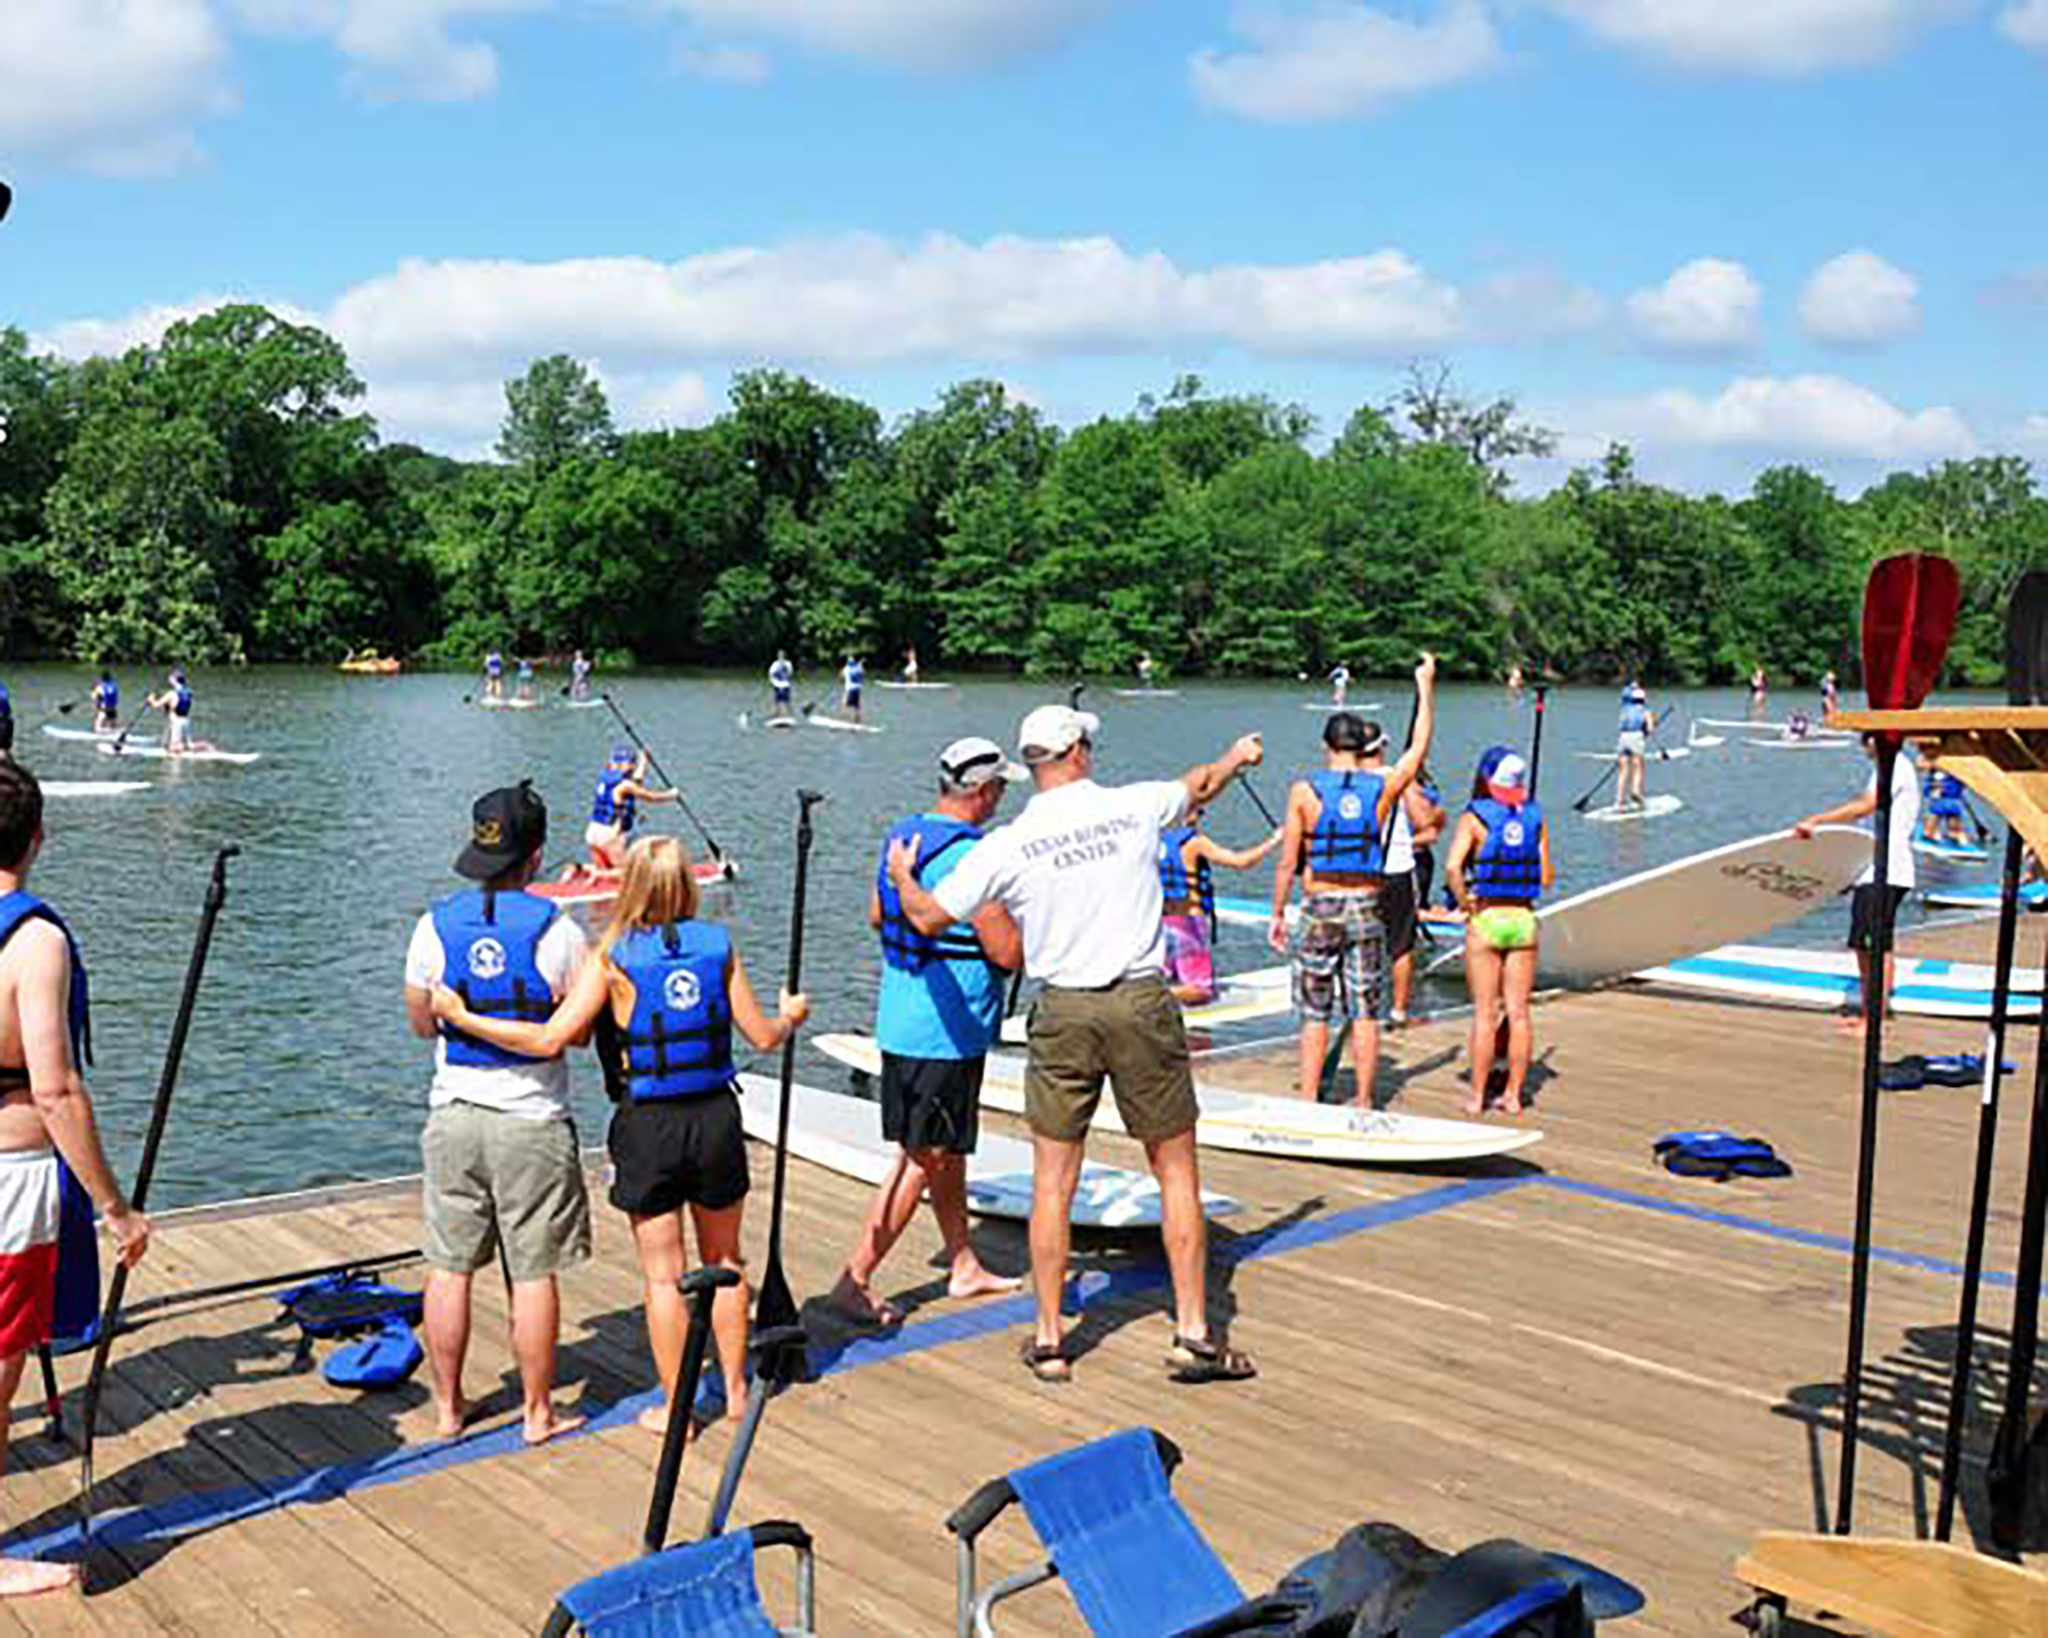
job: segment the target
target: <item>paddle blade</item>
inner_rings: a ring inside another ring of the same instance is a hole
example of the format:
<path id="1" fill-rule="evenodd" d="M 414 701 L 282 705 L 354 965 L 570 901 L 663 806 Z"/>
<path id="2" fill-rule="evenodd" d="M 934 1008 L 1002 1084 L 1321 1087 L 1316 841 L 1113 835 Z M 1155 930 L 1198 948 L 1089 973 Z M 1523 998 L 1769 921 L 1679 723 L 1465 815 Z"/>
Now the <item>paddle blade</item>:
<path id="1" fill-rule="evenodd" d="M 763 1344 L 757 1355 L 757 1372 L 768 1383 L 777 1387 L 807 1379 L 808 1355 L 797 1306 L 778 1257 L 769 1263 L 760 1286 L 753 1323 L 755 1334 Z"/>
<path id="2" fill-rule="evenodd" d="M 1876 563 L 1867 582 L 1862 620 L 1862 658 L 1869 705 L 1878 710 L 1915 709 L 1924 700 L 1941 670 L 1954 629 L 1960 598 L 1959 576 L 1952 560 L 1924 554 L 1901 554 Z"/>
<path id="3" fill-rule="evenodd" d="M 2048 570 L 2031 570 L 2022 576 L 2013 594 L 2007 615 L 2005 656 L 2008 699 L 2014 705 L 2042 704 L 2048 697 Z"/>
<path id="4" fill-rule="evenodd" d="M 799 1321 L 800 1314 L 778 1257 L 769 1262 L 758 1292 L 754 1321 L 755 1328 L 763 1331 L 793 1325 Z"/>

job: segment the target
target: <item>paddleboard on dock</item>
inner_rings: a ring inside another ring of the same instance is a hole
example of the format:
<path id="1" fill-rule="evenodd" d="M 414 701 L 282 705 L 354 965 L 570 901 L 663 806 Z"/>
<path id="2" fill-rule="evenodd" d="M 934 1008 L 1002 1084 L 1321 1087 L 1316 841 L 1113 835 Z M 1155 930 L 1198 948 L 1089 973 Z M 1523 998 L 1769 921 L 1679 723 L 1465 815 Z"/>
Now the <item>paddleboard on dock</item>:
<path id="1" fill-rule="evenodd" d="M 1859 999 L 1855 953 L 1839 949 L 1817 950 L 1733 944 L 1636 973 L 1640 980 L 1675 988 L 1745 1000 L 1836 1010 Z M 1988 965 L 1898 955 L 1891 998 L 1893 1012 L 1918 1016 L 1977 1019 L 1990 1016 L 1995 969 Z M 2041 969 L 2014 968 L 2009 1004 L 2013 1017 L 2034 1017 L 2040 1008 Z"/>

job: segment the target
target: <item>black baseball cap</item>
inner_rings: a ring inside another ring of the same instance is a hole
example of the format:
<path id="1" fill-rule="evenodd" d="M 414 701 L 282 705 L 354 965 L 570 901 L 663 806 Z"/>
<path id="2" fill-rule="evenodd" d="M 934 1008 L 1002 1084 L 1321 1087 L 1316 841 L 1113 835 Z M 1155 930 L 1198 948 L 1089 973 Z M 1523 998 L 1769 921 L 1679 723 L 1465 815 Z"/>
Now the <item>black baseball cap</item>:
<path id="1" fill-rule="evenodd" d="M 533 790 L 529 779 L 515 786 L 496 789 L 477 799 L 472 808 L 473 826 L 471 840 L 453 864 L 457 873 L 473 880 L 486 881 L 519 865 L 545 844 L 547 833 L 547 810 L 544 800 Z"/>

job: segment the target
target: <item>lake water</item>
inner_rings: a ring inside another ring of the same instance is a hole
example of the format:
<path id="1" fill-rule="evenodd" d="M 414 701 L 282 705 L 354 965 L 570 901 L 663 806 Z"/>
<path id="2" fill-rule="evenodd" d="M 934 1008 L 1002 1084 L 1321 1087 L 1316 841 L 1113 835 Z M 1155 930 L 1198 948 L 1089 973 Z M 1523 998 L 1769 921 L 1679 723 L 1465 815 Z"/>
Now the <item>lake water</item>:
<path id="1" fill-rule="evenodd" d="M 13 668 L 18 756 L 46 779 L 151 778 L 152 789 L 120 797 L 52 800 L 36 886 L 71 916 L 93 975 L 97 1064 L 91 1083 L 124 1176 L 139 1145 L 215 848 L 240 845 L 156 1182 L 161 1206 L 414 1171 L 432 1050 L 404 1027 L 402 955 L 419 911 L 458 884 L 448 867 L 467 836 L 470 801 L 484 789 L 530 776 L 551 804 L 554 860 L 578 851 L 592 784 L 617 733 L 605 711 L 485 712 L 463 703 L 472 680 L 444 674 L 365 679 L 295 667 L 199 674 L 198 734 L 230 749 L 263 752 L 254 767 L 120 762 L 38 733 L 61 701 L 82 695 L 90 679 L 78 669 Z M 881 832 L 929 797 L 936 751 L 956 736 L 981 732 L 1009 744 L 1022 713 L 1065 690 L 1009 681 L 969 681 L 948 692 L 869 692 L 874 735 L 760 729 L 766 692 L 753 677 L 637 674 L 612 680 L 611 691 L 744 874 L 732 888 L 710 895 L 711 913 L 729 921 L 763 995 L 772 995 L 785 968 L 797 787 L 820 788 L 804 980 L 815 1001 L 814 1030 L 869 1029 L 879 958 L 864 914 Z M 1854 751 L 1787 755 L 1728 746 L 1650 768 L 1650 788 L 1683 796 L 1684 811 L 1652 822 L 1601 826 L 1572 818 L 1567 807 L 1604 769 L 1574 752 L 1611 749 L 1617 708 L 1613 690 L 1552 690 L 1540 769 L 1562 894 L 1774 827 L 1855 793 L 1868 767 Z M 1320 717 L 1307 684 L 1189 684 L 1176 699 L 1120 699 L 1098 684 L 1083 702 L 1106 719 L 1097 768 L 1107 782 L 1174 775 L 1249 730 L 1264 733 L 1269 761 L 1253 782 L 1277 812 L 1290 775 L 1319 764 Z M 1534 714 L 1493 687 L 1445 687 L 1434 764 L 1454 799 L 1488 743 L 1528 744 Z M 1242 845 L 1264 834 L 1251 801 L 1227 792 L 1209 820 L 1219 838 Z M 1220 972 L 1271 964 L 1259 932 L 1225 927 L 1218 943 Z M 585 1141 L 601 1134 L 606 1107 L 594 1068 L 581 1056 L 574 1075 Z M 1409 708 L 1406 683 L 1354 685 L 1399 736 Z M 1657 697 L 1696 715 L 1739 717 L 1744 701 L 1728 691 Z M 1830 907 L 1786 937 L 1838 935 L 1841 911 Z M 1223 880 L 1224 891 L 1266 894 L 1272 878 L 1266 869 Z M 675 808 L 656 808 L 651 825 L 697 839 Z M 825 1061 L 803 1053 L 799 1073 L 837 1085 Z M 826 695 L 816 678 L 799 682 L 799 701 Z M 1816 700 L 1774 695 L 1773 714 Z M 133 671 L 121 679 L 132 701 L 145 680 Z"/>

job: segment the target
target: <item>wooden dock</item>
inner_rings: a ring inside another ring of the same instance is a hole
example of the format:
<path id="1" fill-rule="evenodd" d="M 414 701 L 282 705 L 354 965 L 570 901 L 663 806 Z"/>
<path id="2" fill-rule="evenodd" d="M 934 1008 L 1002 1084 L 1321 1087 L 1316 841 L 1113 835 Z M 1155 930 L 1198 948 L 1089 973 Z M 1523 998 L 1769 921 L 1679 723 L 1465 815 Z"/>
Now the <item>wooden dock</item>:
<path id="1" fill-rule="evenodd" d="M 1205 1179 L 1247 1205 L 1214 1238 L 1213 1310 L 1262 1366 L 1254 1384 L 1186 1389 L 1163 1378 L 1165 1284 L 1154 1241 L 1104 1238 L 1082 1248 L 1085 1352 L 1068 1387 L 1039 1386 L 1016 1363 L 1025 1303 L 949 1304 L 926 1219 L 883 1272 L 883 1288 L 916 1309 L 897 1336 L 859 1339 L 819 1321 L 816 1379 L 772 1406 L 736 1517 L 797 1519 L 818 1538 L 821 1629 L 829 1634 L 942 1634 L 951 1630 L 953 1555 L 943 1516 L 983 1479 L 1119 1426 L 1156 1425 L 1188 1452 L 1177 1490 L 1249 1592 L 1361 1519 L 1392 1519 L 1446 1549 L 1502 1534 L 1591 1560 L 1640 1585 L 1650 1603 L 1618 1633 L 1714 1634 L 1748 1598 L 1730 1569 L 1757 1529 L 1824 1527 L 1835 1469 L 1861 1050 L 1824 1016 L 1622 989 L 1543 1005 L 1533 1160 L 1418 1175 L 1205 1153 Z M 624 1222 L 599 1202 L 596 1262 L 564 1280 L 563 1397 L 599 1413 L 594 1430 L 533 1452 L 518 1448 L 501 1290 L 481 1275 L 471 1393 L 505 1382 L 480 1430 L 455 1446 L 434 1445 L 423 1380 L 395 1394 L 352 1396 L 292 1368 L 292 1341 L 267 1298 L 159 1307 L 117 1345 L 97 1453 L 100 1532 L 87 1595 L 0 1607 L 0 1633 L 531 1633 L 561 1586 L 635 1554 L 656 1444 L 630 1421 L 652 1382 Z M 1978 1106 L 1971 1090 L 1929 1090 L 1886 1099 L 1858 1529 L 1908 1537 L 1931 1529 Z M 417 1200 L 405 1185 L 268 1210 L 169 1217 L 131 1300 L 415 1245 Z M 73 1523 L 77 1457 L 45 1436 L 29 1371 L 0 1506 L 13 1540 L 49 1541 Z M 787 1256 L 800 1295 L 827 1287 L 864 1211 L 862 1187 L 793 1162 Z M 1651 1162 L 1657 1133 L 1702 1125 L 1767 1135 L 1798 1170 L 1792 1180 L 1715 1184 L 1669 1177 Z M 1418 1113 L 1456 1113 L 1463 1025 L 1446 1019 L 1388 1038 L 1383 1088 Z M 2010 1276 L 2034 1030 L 2015 1031 L 1989 1268 Z M 1987 1285 L 1971 1446 L 1981 1452 L 1996 1418 L 2010 1282 Z M 686 1464 L 675 1533 L 697 1531 L 731 1433 L 718 1423 Z M 1292 1044 L 1210 1058 L 1202 1074 L 1250 1090 L 1285 1088 Z M 1978 1026 L 1902 1020 L 1892 1052 L 1977 1049 Z M 1020 1634 L 1078 1631 L 1063 1593 L 1046 1588 L 1014 1605 Z M 1037 1558 L 1020 1520 L 989 1536 L 989 1569 L 1004 1574 Z M 1989 959 L 1983 926 L 1919 936 L 1916 949 Z M 991 1225 L 978 1230 L 992 1265 L 1022 1271 L 1021 1233 Z M 768 1165 L 757 1154 L 753 1247 L 766 1229 Z M 1102 1158 L 1142 1165 L 1131 1144 L 1098 1139 Z M 811 1057 L 805 1079 L 840 1085 L 839 1073 Z M 766 1575 L 777 1600 L 788 1580 L 772 1557 Z"/>

